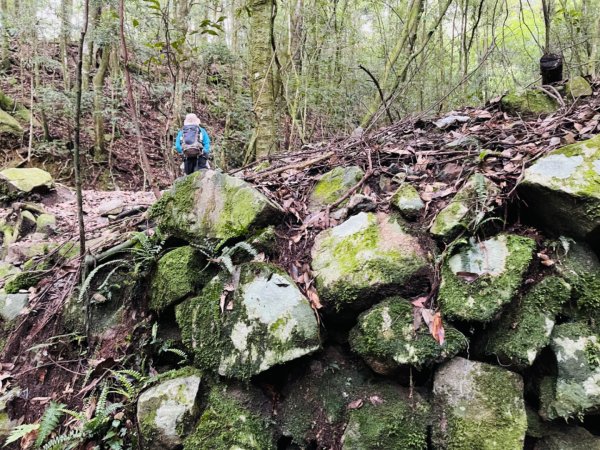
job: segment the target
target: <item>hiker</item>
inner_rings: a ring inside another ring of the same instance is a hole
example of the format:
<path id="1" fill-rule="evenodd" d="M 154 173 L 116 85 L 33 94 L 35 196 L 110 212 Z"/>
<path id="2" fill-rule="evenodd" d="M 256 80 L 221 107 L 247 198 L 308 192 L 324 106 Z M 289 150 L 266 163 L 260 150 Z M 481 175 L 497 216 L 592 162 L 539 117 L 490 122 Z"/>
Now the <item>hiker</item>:
<path id="1" fill-rule="evenodd" d="M 183 156 L 184 164 L 184 172 L 187 175 L 199 170 L 208 168 L 207 163 L 208 156 L 210 152 L 210 139 L 205 129 L 200 126 L 200 119 L 194 114 L 187 114 L 185 118 L 183 128 L 178 132 L 175 143 L 176 151 Z"/>

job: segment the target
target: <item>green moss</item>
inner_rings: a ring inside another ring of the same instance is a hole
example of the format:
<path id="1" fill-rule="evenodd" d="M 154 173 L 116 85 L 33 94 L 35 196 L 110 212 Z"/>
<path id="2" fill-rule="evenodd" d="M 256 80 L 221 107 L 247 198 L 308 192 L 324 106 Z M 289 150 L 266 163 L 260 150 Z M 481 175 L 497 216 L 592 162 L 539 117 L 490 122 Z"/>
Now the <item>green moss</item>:
<path id="1" fill-rule="evenodd" d="M 506 253 L 504 269 L 499 275 L 483 274 L 474 281 L 470 282 L 462 279 L 455 274 L 447 261 L 442 267 L 442 281 L 439 293 L 439 299 L 442 310 L 448 316 L 465 320 L 486 322 L 492 320 L 505 303 L 509 303 L 517 292 L 521 284 L 524 275 L 532 259 L 532 253 L 535 247 L 535 241 L 529 238 L 513 235 L 498 235 L 496 240 L 506 245 Z M 471 247 L 479 245 L 472 242 Z M 461 253 L 461 257 L 465 257 L 466 253 Z"/>
<path id="2" fill-rule="evenodd" d="M 505 364 L 511 364 L 522 367 L 531 365 L 539 352 L 550 343 L 550 336 L 554 325 L 555 317 L 570 297 L 571 290 L 570 286 L 558 277 L 552 276 L 546 278 L 532 288 L 520 301 L 518 305 L 514 305 L 509 310 L 493 328 L 487 337 L 486 353 L 496 355 Z"/>
<path id="3" fill-rule="evenodd" d="M 556 101 L 540 90 L 534 89 L 529 89 L 522 93 L 511 93 L 503 97 L 501 101 L 502 107 L 506 110 L 513 113 L 528 114 L 534 115 L 549 114 L 555 112 L 558 108 Z"/>
<path id="4" fill-rule="evenodd" d="M 150 308 L 156 311 L 161 311 L 174 304 L 197 291 L 200 288 L 210 279 L 210 272 L 207 268 L 204 272 L 203 270 L 206 266 L 205 257 L 191 246 L 184 246 L 171 251 L 164 255 L 158 262 L 156 272 L 152 279 L 151 287 Z"/>
<path id="5" fill-rule="evenodd" d="M 315 186 L 311 195 L 310 203 L 314 207 L 326 206 L 335 202 L 351 188 L 362 179 L 364 173 L 359 167 L 345 167 L 339 166 L 322 176 Z"/>
<path id="6" fill-rule="evenodd" d="M 0 109 L 0 133 L 20 137 L 23 133 L 23 129 L 17 120 L 10 115 L 6 112 Z"/>
<path id="7" fill-rule="evenodd" d="M 349 411 L 349 418 L 343 439 L 343 450 L 359 449 L 380 450 L 397 449 L 416 450 L 427 449 L 427 429 L 430 418 L 430 406 L 422 399 L 418 393 L 414 393 L 411 400 L 407 391 L 384 385 L 372 389 L 378 392 L 378 396 L 382 403 L 373 405 L 370 401 L 365 401 L 363 407 Z"/>
<path id="8" fill-rule="evenodd" d="M 196 430 L 184 440 L 184 450 L 197 450 L 201 449 L 222 450 L 240 449 L 249 450 L 270 450 L 276 448 L 274 444 L 272 434 L 266 421 L 245 407 L 241 403 L 218 387 L 214 387 L 210 392 L 206 409 L 200 418 Z"/>
<path id="9" fill-rule="evenodd" d="M 353 351 L 361 355 L 377 372 L 385 373 L 403 365 L 411 365 L 419 368 L 443 361 L 452 357 L 467 347 L 468 341 L 460 332 L 451 327 L 446 327 L 446 339 L 443 345 L 438 344 L 424 325 L 415 333 L 413 323 L 413 307 L 410 302 L 401 298 L 391 298 L 377 305 L 359 316 L 358 325 L 351 331 L 349 340 Z"/>
<path id="10" fill-rule="evenodd" d="M 162 196 L 149 210 L 149 217 L 160 220 L 161 228 L 167 231 L 175 224 L 171 219 L 171 215 L 185 215 L 190 214 L 193 210 L 195 195 L 195 182 L 202 176 L 202 172 L 194 172 L 194 173 L 176 181 L 171 190 L 165 192 Z"/>
<path id="11" fill-rule="evenodd" d="M 8 294 L 13 294 L 18 293 L 21 289 L 26 290 L 31 287 L 37 285 L 46 273 L 45 271 L 28 271 L 19 273 L 6 282 L 4 288 Z"/>
<path id="12" fill-rule="evenodd" d="M 592 88 L 585 78 L 580 76 L 576 76 L 571 79 L 567 82 L 566 87 L 568 93 L 572 98 L 576 98 L 585 96 L 589 96 L 593 94 Z"/>
<path id="13" fill-rule="evenodd" d="M 413 219 L 416 218 L 425 206 L 417 190 L 409 183 L 403 183 L 393 195 L 391 199 L 391 204 L 397 208 L 403 216 L 409 219 Z"/>

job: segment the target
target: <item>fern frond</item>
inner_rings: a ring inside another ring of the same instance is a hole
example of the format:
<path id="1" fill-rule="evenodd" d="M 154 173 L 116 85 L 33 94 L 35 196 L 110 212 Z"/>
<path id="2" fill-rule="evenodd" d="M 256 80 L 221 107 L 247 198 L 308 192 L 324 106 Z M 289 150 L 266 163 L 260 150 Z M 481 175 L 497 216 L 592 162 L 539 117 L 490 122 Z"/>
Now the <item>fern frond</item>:
<path id="1" fill-rule="evenodd" d="M 229 250 L 229 254 L 233 255 L 233 254 L 236 250 L 241 249 L 243 250 L 253 257 L 255 257 L 258 255 L 258 251 L 250 244 L 248 242 L 242 241 L 235 245 Z"/>
<path id="2" fill-rule="evenodd" d="M 24 424 L 14 427 L 4 443 L 4 447 L 19 440 L 20 439 L 35 430 L 39 429 L 40 425 L 38 422 L 34 424 Z"/>
<path id="3" fill-rule="evenodd" d="M 84 422 L 86 419 L 85 415 L 83 413 L 76 411 L 64 408 L 61 408 L 61 411 L 66 414 L 72 417 L 80 422 Z"/>
<path id="4" fill-rule="evenodd" d="M 80 430 L 74 430 L 69 433 L 58 436 L 52 439 L 45 444 L 42 448 L 42 450 L 66 450 L 70 448 L 74 448 L 74 445 L 79 444 L 84 436 L 83 432 Z M 68 443 L 72 444 L 69 446 L 67 446 Z"/>
<path id="5" fill-rule="evenodd" d="M 107 399 L 109 392 L 109 387 L 107 383 L 104 383 L 97 402 L 96 406 L 95 415 L 100 416 L 104 415 L 104 412 L 106 407 Z"/>
<path id="6" fill-rule="evenodd" d="M 175 348 L 167 348 L 163 350 L 165 351 L 163 352 L 169 352 L 177 355 L 181 357 L 182 358 L 182 362 L 184 362 L 188 360 L 188 355 L 183 350 Z"/>
<path id="7" fill-rule="evenodd" d="M 108 262 L 101 264 L 92 270 L 86 278 L 82 284 L 80 292 L 78 298 L 78 302 L 82 303 L 84 296 L 96 274 L 103 268 L 113 264 L 118 264 L 125 265 L 126 261 L 122 259 L 117 260 L 109 261 Z"/>
<path id="8" fill-rule="evenodd" d="M 113 371 L 113 375 L 120 383 L 123 387 L 127 398 L 130 399 L 135 398 L 137 394 L 137 389 L 133 384 L 126 376 L 119 372 Z"/>
<path id="9" fill-rule="evenodd" d="M 138 381 L 142 381 L 147 377 L 141 373 L 135 370 L 129 369 L 123 369 L 115 372 L 131 377 Z"/>
<path id="10" fill-rule="evenodd" d="M 38 435 L 35 443 L 36 447 L 40 447 L 58 426 L 63 415 L 63 409 L 66 405 L 51 401 L 44 413 L 41 419 Z"/>
<path id="11" fill-rule="evenodd" d="M 234 266 L 230 255 L 223 255 L 219 260 L 220 265 L 225 269 L 231 274 L 233 274 L 234 270 Z"/>

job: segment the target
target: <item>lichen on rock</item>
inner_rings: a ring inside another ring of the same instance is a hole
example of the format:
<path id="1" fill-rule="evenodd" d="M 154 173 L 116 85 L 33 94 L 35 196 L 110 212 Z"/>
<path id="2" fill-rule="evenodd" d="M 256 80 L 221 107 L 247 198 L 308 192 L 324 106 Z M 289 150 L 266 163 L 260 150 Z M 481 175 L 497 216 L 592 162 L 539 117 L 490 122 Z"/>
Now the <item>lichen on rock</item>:
<path id="1" fill-rule="evenodd" d="M 184 341 L 195 354 L 195 363 L 202 368 L 218 372 L 222 376 L 244 379 L 266 370 L 271 367 L 316 352 L 320 347 L 319 328 L 312 308 L 293 281 L 284 271 L 273 265 L 264 263 L 245 263 L 240 268 L 238 285 L 229 298 L 223 298 L 226 284 L 217 276 L 204 288 L 200 296 L 185 301 L 176 307 L 176 314 Z M 222 302 L 226 303 L 222 314 L 220 308 Z"/>
<path id="2" fill-rule="evenodd" d="M 499 322 L 492 325 L 492 329 L 486 337 L 487 342 L 485 349 L 487 354 L 497 356 L 503 365 L 513 365 L 519 367 L 530 366 L 535 360 L 539 352 L 550 343 L 550 339 L 556 320 L 556 316 L 560 311 L 563 305 L 569 300 L 572 287 L 560 278 L 555 276 L 549 276 L 538 283 L 502 316 Z"/>
<path id="3" fill-rule="evenodd" d="M 364 172 L 359 167 L 353 166 L 347 167 L 339 166 L 323 175 L 316 184 L 310 196 L 309 203 L 310 210 L 317 210 L 333 203 L 337 200 L 362 179 Z"/>
<path id="4" fill-rule="evenodd" d="M 346 308 L 355 309 L 363 309 L 385 292 L 396 291 L 413 281 L 421 275 L 425 276 L 428 262 L 425 256 L 425 251 L 416 237 L 408 234 L 396 218 L 385 214 L 359 213 L 336 227 L 323 231 L 316 237 L 312 252 L 312 268 L 316 276 L 316 282 L 318 290 L 327 307 L 337 310 Z"/>
<path id="5" fill-rule="evenodd" d="M 187 176 L 179 181 L 151 208 L 150 215 L 157 220 L 160 228 L 166 234 L 200 245 L 218 245 L 234 238 L 246 237 L 270 224 L 274 223 L 282 213 L 281 208 L 243 180 L 213 170 L 202 170 Z"/>
<path id="6" fill-rule="evenodd" d="M 508 234 L 502 234 L 482 242 L 471 239 L 468 245 L 449 258 L 442 267 L 442 279 L 438 297 L 442 309 L 447 316 L 461 320 L 485 322 L 492 320 L 504 305 L 512 301 L 520 287 L 525 273 L 531 261 L 535 243 L 531 238 Z"/>
<path id="7" fill-rule="evenodd" d="M 498 187 L 491 181 L 481 174 L 478 173 L 471 176 L 465 184 L 456 194 L 447 206 L 438 213 L 433 222 L 430 231 L 434 236 L 445 239 L 450 239 L 454 237 L 461 231 L 473 228 L 477 220 L 482 221 L 491 203 L 494 199 L 494 195 L 499 192 Z"/>
<path id="8" fill-rule="evenodd" d="M 432 440 L 434 448 L 452 450 L 493 449 L 522 449 L 527 428 L 527 420 L 523 394 L 523 381 L 520 375 L 498 367 L 457 357 L 438 368 L 435 374 L 433 390 L 434 397 L 433 432 Z"/>
<path id="9" fill-rule="evenodd" d="M 350 333 L 350 343 L 352 350 L 362 356 L 374 371 L 384 375 L 392 373 L 394 369 L 403 366 L 412 366 L 420 368 L 441 362 L 454 356 L 468 346 L 468 342 L 464 335 L 448 325 L 445 330 L 445 342 L 441 345 L 434 339 L 425 327 L 415 331 L 413 321 L 414 321 L 413 306 L 409 301 L 401 298 L 390 298 L 376 305 L 359 316 L 358 323 Z"/>
<path id="10" fill-rule="evenodd" d="M 591 86 L 587 80 L 581 76 L 575 76 L 569 80 L 566 84 L 566 89 L 569 96 L 575 99 L 580 97 L 584 97 L 593 95 L 593 91 Z"/>
<path id="11" fill-rule="evenodd" d="M 51 175 L 47 172 L 38 168 L 9 168 L 0 171 L 0 199 L 12 199 L 26 195 L 34 191 L 46 191 L 54 187 L 54 181 Z"/>

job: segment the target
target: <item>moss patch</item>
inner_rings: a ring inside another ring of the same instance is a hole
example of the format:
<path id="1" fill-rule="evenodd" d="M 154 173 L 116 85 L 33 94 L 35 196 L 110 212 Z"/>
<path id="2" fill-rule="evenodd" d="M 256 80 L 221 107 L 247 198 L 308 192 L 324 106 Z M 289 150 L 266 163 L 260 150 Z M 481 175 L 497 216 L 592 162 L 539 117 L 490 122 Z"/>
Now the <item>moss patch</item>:
<path id="1" fill-rule="evenodd" d="M 541 91 L 536 89 L 530 89 L 520 93 L 510 93 L 502 98 L 501 102 L 503 109 L 509 112 L 514 113 L 530 115 L 535 115 L 550 114 L 556 111 L 558 108 L 556 101 Z"/>
<path id="2" fill-rule="evenodd" d="M 329 205 L 333 203 L 361 180 L 365 173 L 358 167 L 353 166 L 349 167 L 345 167 L 339 166 L 322 176 L 315 186 L 309 200 L 311 209 L 318 209 L 321 207 Z"/>
<path id="3" fill-rule="evenodd" d="M 425 206 L 417 190 L 409 183 L 403 183 L 393 195 L 391 199 L 391 204 L 399 210 L 402 215 L 408 219 L 413 219 L 417 218 Z"/>

